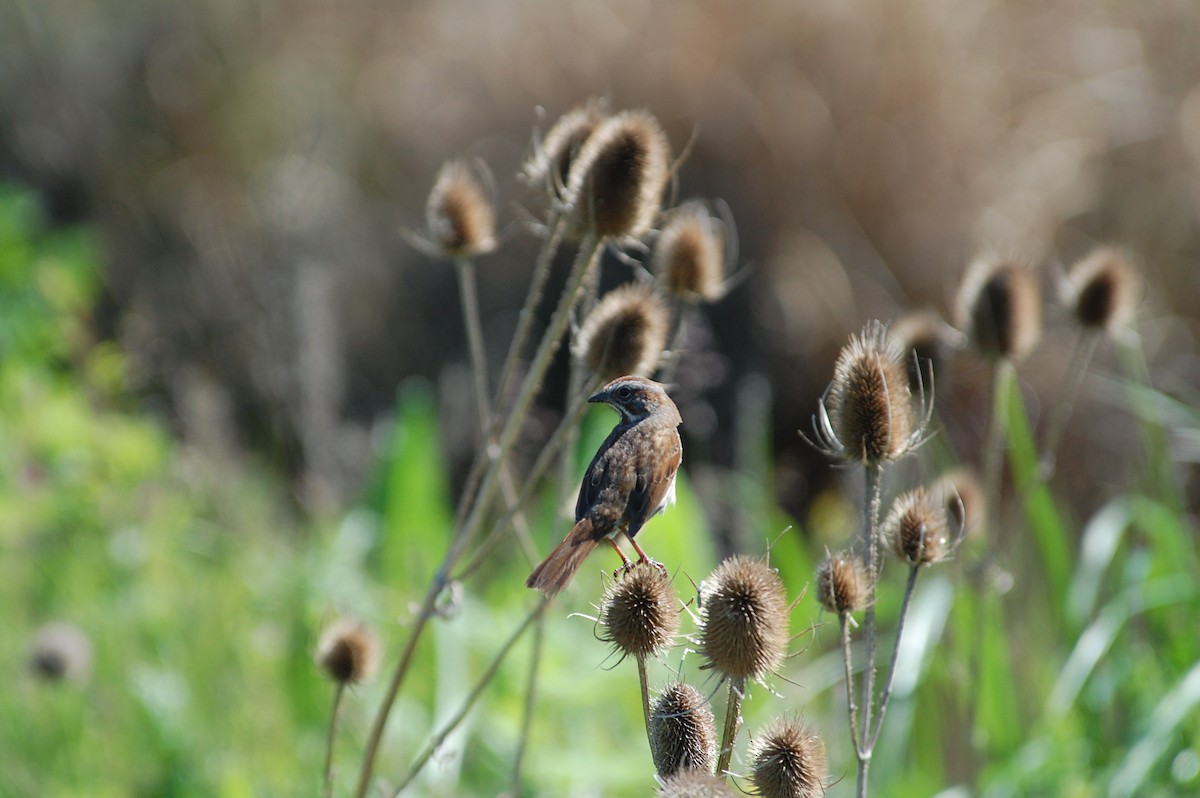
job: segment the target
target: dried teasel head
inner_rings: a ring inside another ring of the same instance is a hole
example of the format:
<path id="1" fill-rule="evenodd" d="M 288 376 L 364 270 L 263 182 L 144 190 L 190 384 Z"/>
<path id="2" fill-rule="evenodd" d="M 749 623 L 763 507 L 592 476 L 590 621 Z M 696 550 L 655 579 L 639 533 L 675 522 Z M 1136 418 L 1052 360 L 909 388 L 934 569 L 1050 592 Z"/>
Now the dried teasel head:
<path id="1" fill-rule="evenodd" d="M 652 259 L 653 270 L 660 277 L 667 291 L 687 301 L 717 302 L 726 292 L 726 222 L 712 215 L 703 202 L 691 202 L 671 211 L 654 244 Z"/>
<path id="2" fill-rule="evenodd" d="M 562 200 L 571 166 L 584 144 L 596 128 L 607 116 L 604 101 L 592 99 L 561 116 L 536 146 L 533 154 L 524 166 L 522 173 L 523 179 L 532 186 L 543 187 L 552 200 Z"/>
<path id="3" fill-rule="evenodd" d="M 889 329 L 904 357 L 908 375 L 910 391 L 914 396 L 920 396 L 933 390 L 935 375 L 940 381 L 951 352 L 959 346 L 962 336 L 947 323 L 938 312 L 932 309 L 922 309 L 905 314 L 892 323 Z"/>
<path id="4" fill-rule="evenodd" d="M 604 383 L 624 375 L 650 376 L 657 367 L 667 344 L 669 311 L 650 285 L 631 282 L 606 294 L 587 316 L 577 335 L 574 352 Z"/>
<path id="5" fill-rule="evenodd" d="M 496 247 L 495 230 L 495 215 L 489 191 L 485 188 L 486 174 L 481 167 L 474 168 L 463 160 L 450 160 L 441 167 L 426 204 L 427 240 L 423 242 L 424 247 L 439 255 L 452 258 L 471 257 L 491 252 Z"/>
<path id="6" fill-rule="evenodd" d="M 952 537 L 960 538 L 982 532 L 987 514 L 984 492 L 978 479 L 971 471 L 964 469 L 955 469 L 940 476 L 930 487 L 930 492 L 935 500 L 944 508 Z"/>
<path id="7" fill-rule="evenodd" d="M 725 560 L 701 585 L 700 594 L 701 609 L 698 633 L 700 650 L 706 661 L 703 667 L 717 670 L 723 677 L 735 680 L 760 679 L 777 668 L 785 656 L 788 639 L 789 611 L 785 587 L 777 572 L 761 559 L 738 555 Z"/>
<path id="8" fill-rule="evenodd" d="M 932 396 L 923 398 L 920 416 L 914 411 L 903 354 L 898 342 L 879 321 L 869 324 L 843 348 L 835 364 L 834 377 L 819 406 L 819 414 L 813 420 L 815 440 L 801 434 L 810 444 L 834 459 L 860 461 L 871 468 L 899 459 L 920 443 L 932 412 Z"/>
<path id="9" fill-rule="evenodd" d="M 1041 335 L 1042 321 L 1041 293 L 1029 264 L 1012 259 L 980 258 L 973 262 L 964 274 L 957 300 L 958 323 L 966 334 L 971 345 L 987 359 L 1017 361 L 1028 355 L 1036 345 Z"/>
<path id="10" fill-rule="evenodd" d="M 58 621 L 48 623 L 37 629 L 33 636 L 29 658 L 29 669 L 39 677 L 49 682 L 70 681 L 80 681 L 86 678 L 91 669 L 92 659 L 92 644 L 87 634 L 77 626 L 67 622 Z"/>
<path id="11" fill-rule="evenodd" d="M 671 644 L 679 629 L 681 606 L 668 577 L 649 563 L 639 563 L 611 583 L 606 590 L 600 611 L 601 637 L 626 656 L 644 658 L 656 654 Z"/>
<path id="12" fill-rule="evenodd" d="M 813 798 L 824 794 L 827 774 L 824 744 L 811 728 L 797 720 L 776 719 L 764 730 L 753 737 L 750 750 L 751 774 L 756 794 L 765 798 Z"/>
<path id="13" fill-rule="evenodd" d="M 1127 257 L 1117 249 L 1110 247 L 1101 247 L 1073 265 L 1066 276 L 1066 300 L 1077 322 L 1085 328 L 1111 332 L 1129 323 L 1133 317 L 1138 296 L 1138 278 Z"/>
<path id="14" fill-rule="evenodd" d="M 685 769 L 661 780 L 659 788 L 656 794 L 657 798 L 734 798 L 735 794 L 723 778 L 695 770 Z"/>
<path id="15" fill-rule="evenodd" d="M 378 656 L 378 642 L 370 629 L 360 622 L 341 618 L 333 624 L 321 635 L 316 656 L 316 662 L 329 678 L 341 684 L 360 683 L 369 679 L 374 673 Z"/>
<path id="16" fill-rule="evenodd" d="M 899 558 L 913 565 L 929 565 L 946 559 L 952 551 L 955 540 L 949 526 L 946 506 L 927 490 L 920 487 L 898 496 L 881 528 L 881 532 Z"/>
<path id="17" fill-rule="evenodd" d="M 657 120 L 646 111 L 624 111 L 602 121 L 588 138 L 571 165 L 564 200 L 573 217 L 576 227 L 600 238 L 638 237 L 647 231 L 658 213 L 662 194 L 670 173 L 670 154 L 667 139 Z"/>
<path id="18" fill-rule="evenodd" d="M 872 590 L 872 578 L 860 556 L 850 552 L 842 552 L 825 557 L 818 565 L 816 577 L 818 602 L 826 609 L 837 614 L 858 612 L 868 605 Z"/>
<path id="19" fill-rule="evenodd" d="M 661 777 L 667 777 L 681 770 L 693 770 L 708 774 L 712 773 L 716 760 L 716 733 L 714 717 L 708 701 L 697 689 L 685 683 L 673 683 L 666 686 L 652 704 L 650 718 L 651 750 L 657 773 Z"/>

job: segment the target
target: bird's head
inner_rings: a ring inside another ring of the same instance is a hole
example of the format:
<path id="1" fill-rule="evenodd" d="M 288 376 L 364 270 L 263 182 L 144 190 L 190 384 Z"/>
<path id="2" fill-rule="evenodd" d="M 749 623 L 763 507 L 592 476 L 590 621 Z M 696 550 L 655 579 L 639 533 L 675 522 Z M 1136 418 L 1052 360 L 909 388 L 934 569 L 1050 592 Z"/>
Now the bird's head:
<path id="1" fill-rule="evenodd" d="M 636 423 L 656 413 L 668 412 L 674 414 L 676 424 L 680 423 L 677 409 L 661 384 L 645 378 L 636 376 L 623 376 L 612 381 L 597 393 L 589 398 L 588 402 L 609 404 L 621 414 L 623 424 Z"/>

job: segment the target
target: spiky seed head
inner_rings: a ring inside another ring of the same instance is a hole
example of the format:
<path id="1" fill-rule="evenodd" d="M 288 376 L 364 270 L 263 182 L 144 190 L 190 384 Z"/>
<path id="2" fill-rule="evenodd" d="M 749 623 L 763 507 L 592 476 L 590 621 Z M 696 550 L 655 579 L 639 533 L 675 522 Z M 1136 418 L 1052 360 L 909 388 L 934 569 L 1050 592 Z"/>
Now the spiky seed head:
<path id="1" fill-rule="evenodd" d="M 945 505 L 936 500 L 925 488 L 919 487 L 898 496 L 882 526 L 882 534 L 899 558 L 913 565 L 928 565 L 946 559 L 950 554 L 952 542 Z"/>
<path id="2" fill-rule="evenodd" d="M 761 733 L 753 737 L 750 750 L 751 776 L 758 795 L 764 798 L 810 798 L 824 794 L 826 779 L 826 760 L 823 742 L 810 727 L 797 720 L 779 718 L 775 720 Z"/>
<path id="3" fill-rule="evenodd" d="M 604 383 L 623 375 L 650 376 L 657 367 L 667 344 L 669 311 L 650 285 L 630 283 L 608 292 L 588 315 L 579 331 L 574 348 L 575 356 L 583 361 Z"/>
<path id="4" fill-rule="evenodd" d="M 714 717 L 709 703 L 701 693 L 688 683 L 670 683 L 656 698 L 651 708 L 650 731 L 652 756 L 659 777 L 668 777 L 683 768 L 712 774 L 716 760 L 716 733 Z"/>
<path id="5" fill-rule="evenodd" d="M 917 422 L 912 405 L 904 356 L 898 342 L 880 322 L 870 323 L 843 348 L 835 364 L 834 375 L 826 401 L 831 426 L 842 448 L 839 456 L 872 466 L 899 459 L 913 447 Z"/>
<path id="6" fill-rule="evenodd" d="M 34 674 L 47 681 L 82 681 L 90 672 L 92 660 L 92 647 L 90 639 L 84 631 L 72 623 L 57 621 L 45 624 L 34 633 L 29 658 L 29 667 Z"/>
<path id="7" fill-rule="evenodd" d="M 861 557 L 849 552 L 842 552 L 825 557 L 819 564 L 816 577 L 818 601 L 829 611 L 839 614 L 846 612 L 852 613 L 862 610 L 867 606 L 871 592 L 871 577 Z"/>
<path id="8" fill-rule="evenodd" d="M 339 683 L 359 683 L 367 680 L 374 674 L 378 653 L 378 643 L 370 629 L 360 622 L 347 619 L 339 619 L 321 635 L 315 660 L 329 678 Z"/>
<path id="9" fill-rule="evenodd" d="M 1118 249 L 1102 246 L 1070 268 L 1067 277 L 1067 299 L 1077 322 L 1085 328 L 1112 331 L 1128 323 L 1133 315 L 1137 298 L 1138 279 L 1128 260 Z"/>
<path id="10" fill-rule="evenodd" d="M 595 129 L 575 158 L 569 172 L 565 202 L 572 212 L 577 227 L 601 237 L 637 237 L 648 230 L 657 213 L 670 170 L 669 146 L 665 135 L 656 119 L 646 111 L 625 111 L 603 120 Z"/>
<path id="11" fill-rule="evenodd" d="M 495 216 L 491 200 L 476 172 L 463 160 L 452 160 L 443 164 L 427 200 L 426 211 L 428 234 L 432 247 L 446 257 L 470 257 L 487 253 L 495 249 Z"/>
<path id="12" fill-rule="evenodd" d="M 703 203 L 692 202 L 673 210 L 655 243 L 652 260 L 653 270 L 660 276 L 669 292 L 688 301 L 716 302 L 725 294 L 725 238 L 722 223 L 711 215 Z"/>
<path id="13" fill-rule="evenodd" d="M 692 769 L 683 769 L 662 780 L 656 794 L 657 798 L 734 798 L 735 794 L 723 778 Z"/>
<path id="14" fill-rule="evenodd" d="M 985 357 L 992 360 L 1020 360 L 1032 351 L 1040 338 L 1042 323 L 1042 311 L 1040 290 L 1029 265 L 1023 262 L 1009 259 L 979 258 L 968 267 L 959 290 L 957 305 L 958 320 L 972 346 Z"/>
<path id="15" fill-rule="evenodd" d="M 777 572 L 761 559 L 738 555 L 725 560 L 701 586 L 701 612 L 698 632 L 701 652 L 706 659 L 704 667 L 715 669 L 725 677 L 736 680 L 759 679 L 776 669 L 786 654 L 789 622 L 786 590 Z"/>
<path id="16" fill-rule="evenodd" d="M 950 531 L 952 537 L 962 537 L 982 531 L 986 517 L 986 501 L 982 487 L 977 477 L 968 469 L 955 469 L 942 475 L 931 485 L 930 492 L 933 497 L 945 510 Z"/>
<path id="17" fill-rule="evenodd" d="M 603 101 L 592 99 L 564 114 L 550 129 L 536 147 L 534 153 L 524 167 L 523 178 L 529 185 L 544 187 L 551 199 L 557 200 L 562 199 L 571 166 L 586 141 L 606 115 Z"/>
<path id="18" fill-rule="evenodd" d="M 929 393 L 932 389 L 934 374 L 940 378 L 954 344 L 953 338 L 956 334 L 935 310 L 923 309 L 906 314 L 892 323 L 889 329 L 903 355 L 908 375 L 910 392 L 920 397 L 921 392 Z"/>
<path id="19" fill-rule="evenodd" d="M 603 639 L 611 643 L 626 656 L 641 658 L 653 655 L 670 645 L 679 628 L 681 607 L 668 577 L 649 563 L 639 563 L 607 586 L 601 607 L 600 618 Z"/>

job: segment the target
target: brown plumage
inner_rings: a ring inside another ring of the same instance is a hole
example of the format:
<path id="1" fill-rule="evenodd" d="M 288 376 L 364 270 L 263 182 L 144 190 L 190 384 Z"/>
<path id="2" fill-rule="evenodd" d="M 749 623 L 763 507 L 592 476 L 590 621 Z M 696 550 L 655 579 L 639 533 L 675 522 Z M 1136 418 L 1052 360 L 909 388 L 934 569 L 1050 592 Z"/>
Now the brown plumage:
<path id="1" fill-rule="evenodd" d="M 646 521 L 674 501 L 676 473 L 682 458 L 682 445 L 677 429 L 681 422 L 678 410 L 661 385 L 645 378 L 626 376 L 615 380 L 588 400 L 609 404 L 621 414 L 620 420 L 592 459 L 582 482 L 575 512 L 576 523 L 566 537 L 531 574 L 526 584 L 549 595 L 557 594 L 567 585 L 586 557 L 601 541 L 608 540 L 627 566 L 630 562 L 616 543 L 615 536 L 624 532 L 642 561 L 651 561 L 634 539 Z"/>

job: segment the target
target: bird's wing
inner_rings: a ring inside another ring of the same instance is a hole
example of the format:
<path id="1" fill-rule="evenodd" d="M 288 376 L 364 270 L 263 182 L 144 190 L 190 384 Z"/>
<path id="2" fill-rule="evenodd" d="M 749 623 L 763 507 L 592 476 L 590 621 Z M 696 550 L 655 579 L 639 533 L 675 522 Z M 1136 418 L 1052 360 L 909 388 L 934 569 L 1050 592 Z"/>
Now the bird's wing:
<path id="1" fill-rule="evenodd" d="M 593 505 L 597 502 L 604 487 L 608 484 L 609 458 L 606 456 L 613 445 L 627 429 L 624 425 L 619 425 L 613 429 L 594 455 L 583 478 L 577 500 L 575 511 L 575 517 L 576 523 L 586 516 Z"/>
<path id="2" fill-rule="evenodd" d="M 640 469 L 637 482 L 630 494 L 625 515 L 628 520 L 627 534 L 631 539 L 651 517 L 664 508 L 682 458 L 682 446 L 677 432 L 671 428 L 668 437 L 664 435 L 663 446 L 648 447 L 648 452 L 664 452 L 661 456 L 652 453 L 653 460 Z"/>

